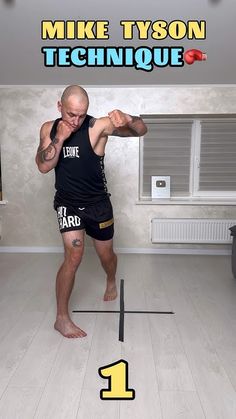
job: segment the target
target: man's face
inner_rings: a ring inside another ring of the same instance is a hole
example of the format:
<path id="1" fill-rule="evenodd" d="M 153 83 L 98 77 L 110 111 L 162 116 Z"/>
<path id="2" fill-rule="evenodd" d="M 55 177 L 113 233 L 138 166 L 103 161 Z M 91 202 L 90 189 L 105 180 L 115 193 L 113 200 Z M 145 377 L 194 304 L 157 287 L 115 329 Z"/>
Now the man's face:
<path id="1" fill-rule="evenodd" d="M 87 99 L 79 101 L 77 98 L 73 97 L 69 97 L 66 101 L 62 102 L 58 102 L 58 110 L 61 112 L 62 120 L 67 122 L 72 127 L 72 131 L 74 132 L 78 130 L 81 126 L 87 114 L 88 104 L 86 100 Z"/>

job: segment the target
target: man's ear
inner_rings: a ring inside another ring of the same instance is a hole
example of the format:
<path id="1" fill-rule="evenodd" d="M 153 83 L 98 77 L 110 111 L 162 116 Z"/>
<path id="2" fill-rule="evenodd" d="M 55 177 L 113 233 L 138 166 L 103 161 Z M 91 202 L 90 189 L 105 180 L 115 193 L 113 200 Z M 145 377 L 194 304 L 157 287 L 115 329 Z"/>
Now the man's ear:
<path id="1" fill-rule="evenodd" d="M 62 106 L 62 105 L 61 101 L 58 101 L 57 103 L 57 107 L 59 111 L 60 112 L 61 112 Z"/>

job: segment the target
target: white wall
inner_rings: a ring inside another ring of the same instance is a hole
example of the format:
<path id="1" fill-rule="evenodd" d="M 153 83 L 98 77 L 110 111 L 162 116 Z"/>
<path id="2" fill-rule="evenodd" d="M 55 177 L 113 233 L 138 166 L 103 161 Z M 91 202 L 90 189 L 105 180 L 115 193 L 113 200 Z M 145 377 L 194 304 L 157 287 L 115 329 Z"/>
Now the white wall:
<path id="1" fill-rule="evenodd" d="M 2 238 L 0 242 L 0 246 L 61 246 L 61 239 L 57 229 L 57 223 L 52 204 L 54 192 L 54 172 L 44 175 L 38 172 L 34 161 L 34 157 L 38 146 L 40 126 L 44 121 L 58 117 L 56 104 L 64 87 L 39 87 L 5 87 L 0 89 L 0 131 L 2 159 L 3 199 L 8 200 L 7 205 L 0 205 L 0 216 L 2 216 Z M 109 189 L 112 195 L 116 226 L 115 246 L 121 248 L 157 248 L 159 245 L 152 245 L 150 241 L 150 222 L 153 217 L 209 217 L 236 218 L 236 210 L 234 206 L 224 206 L 204 205 L 200 206 L 188 205 L 137 205 L 138 191 L 139 149 L 139 142 L 137 138 L 111 138 L 107 146 L 105 163 Z M 131 114 L 202 113 L 234 113 L 236 100 L 236 85 L 234 86 L 211 86 L 129 87 L 87 87 L 90 98 L 90 104 L 89 113 L 97 117 L 105 115 L 111 110 L 117 108 Z"/>

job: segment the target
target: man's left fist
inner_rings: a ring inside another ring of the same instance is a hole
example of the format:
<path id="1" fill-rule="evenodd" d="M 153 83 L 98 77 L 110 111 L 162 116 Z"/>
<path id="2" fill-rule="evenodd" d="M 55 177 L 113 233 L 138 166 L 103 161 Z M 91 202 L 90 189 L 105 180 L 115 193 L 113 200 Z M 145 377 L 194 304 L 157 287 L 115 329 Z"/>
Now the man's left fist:
<path id="1" fill-rule="evenodd" d="M 113 125 L 117 128 L 126 126 L 128 123 L 132 121 L 132 117 L 130 115 L 126 114 L 119 110 L 114 110 L 110 112 L 109 111 L 108 115 Z"/>

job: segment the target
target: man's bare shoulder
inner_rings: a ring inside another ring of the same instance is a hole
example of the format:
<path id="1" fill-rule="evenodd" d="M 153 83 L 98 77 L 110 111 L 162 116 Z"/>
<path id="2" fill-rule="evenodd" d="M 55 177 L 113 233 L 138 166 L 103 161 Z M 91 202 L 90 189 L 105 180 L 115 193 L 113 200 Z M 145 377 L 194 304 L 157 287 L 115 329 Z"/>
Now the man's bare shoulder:
<path id="1" fill-rule="evenodd" d="M 94 118 L 96 117 L 91 117 L 89 121 L 89 127 L 92 128 L 96 126 L 94 125 L 99 126 L 105 126 L 109 123 L 109 119 L 110 120 L 108 116 L 103 116 L 105 117 Z"/>
<path id="2" fill-rule="evenodd" d="M 47 121 L 43 123 L 40 130 L 40 137 L 44 137 L 49 135 L 51 131 L 54 121 Z"/>
<path id="3" fill-rule="evenodd" d="M 111 124 L 110 118 L 107 116 L 103 117 L 96 118 L 92 117 L 89 122 L 89 126 L 90 130 L 100 136 L 105 135 L 106 135 L 106 132 Z"/>
<path id="4" fill-rule="evenodd" d="M 50 130 L 52 128 L 54 121 L 47 121 L 43 123 L 41 127 L 41 130 Z"/>

